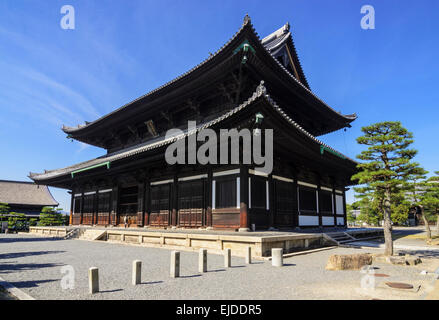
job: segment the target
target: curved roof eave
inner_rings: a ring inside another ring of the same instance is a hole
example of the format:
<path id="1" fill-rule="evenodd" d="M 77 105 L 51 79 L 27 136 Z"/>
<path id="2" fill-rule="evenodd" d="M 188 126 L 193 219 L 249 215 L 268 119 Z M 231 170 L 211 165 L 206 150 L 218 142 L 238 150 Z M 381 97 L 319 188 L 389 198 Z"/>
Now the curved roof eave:
<path id="1" fill-rule="evenodd" d="M 284 73 L 287 74 L 292 81 L 301 88 L 303 89 L 309 94 L 320 104 L 325 108 L 328 110 L 337 117 L 341 117 L 341 118 L 345 119 L 345 122 L 349 123 L 353 121 L 357 118 L 356 114 L 346 115 L 341 114 L 341 113 L 336 111 L 335 109 L 331 107 L 315 94 L 304 84 L 299 80 L 284 67 L 274 56 L 275 55 L 271 54 L 268 50 L 264 50 L 273 60 L 278 67 L 283 70 Z M 263 48 L 265 46 L 261 43 L 260 43 Z"/>
<path id="2" fill-rule="evenodd" d="M 162 90 L 178 83 L 203 66 L 217 58 L 220 53 L 222 52 L 247 29 L 251 32 L 254 37 L 258 40 L 259 44 L 264 50 L 288 76 L 294 80 L 294 82 L 304 89 L 324 107 L 331 111 L 335 116 L 344 118 L 347 123 L 354 121 L 357 117 L 354 115 L 345 116 L 335 110 L 318 97 L 311 91 L 307 82 L 298 58 L 291 35 L 285 38 L 285 41 L 290 41 L 293 48 L 293 54 L 297 59 L 299 63 L 299 68 L 301 75 L 305 84 L 292 75 L 265 47 L 263 43 L 253 26 L 249 17 L 246 15 L 243 23 L 239 30 L 219 49 L 213 54 L 203 61 L 188 71 L 159 87 L 136 99 L 118 108 L 96 120 L 74 127 L 62 126 L 62 130 L 69 135 L 81 132 L 83 130 L 91 127 L 139 101 L 159 92 Z M 289 23 L 271 34 L 272 35 L 288 25 L 289 30 Z M 265 38 L 264 39 L 270 37 L 270 35 Z"/>
<path id="3" fill-rule="evenodd" d="M 286 114 L 269 95 L 262 81 L 251 97 L 238 106 L 215 119 L 199 125 L 193 130 L 184 132 L 168 138 L 160 137 L 151 142 L 146 143 L 118 151 L 112 154 L 103 156 L 68 167 L 49 171 L 40 174 L 36 173 L 30 173 L 29 178 L 35 181 L 43 181 L 67 175 L 76 170 L 96 165 L 104 162 L 121 160 L 154 149 L 165 146 L 169 144 L 217 124 L 221 122 L 247 107 L 259 98 L 265 99 L 286 121 L 314 143 L 324 147 L 333 152 L 342 156 L 346 160 L 356 165 L 357 162 L 344 155 L 318 139 L 303 128 Z"/>
<path id="4" fill-rule="evenodd" d="M 296 61 L 293 61 L 295 67 L 297 71 L 300 78 L 299 80 L 310 90 L 311 90 L 310 86 L 308 82 L 302 67 L 300 59 L 296 49 L 290 28 L 289 21 L 286 24 L 271 34 L 262 39 L 261 42 L 270 52 L 274 51 L 278 49 L 283 45 L 287 45 L 291 50 L 292 58 Z"/>
<path id="5" fill-rule="evenodd" d="M 157 88 L 122 106 L 105 115 L 98 119 L 91 122 L 85 122 L 87 124 L 75 126 L 77 127 L 62 126 L 63 131 L 68 134 L 78 132 L 78 131 L 91 126 L 105 119 L 129 106 L 158 92 L 163 89 L 168 87 L 187 77 L 194 72 L 209 62 L 213 60 L 241 34 L 246 28 L 250 28 L 254 32 L 255 32 L 250 19 L 247 15 L 242 25 L 238 31 L 220 48 L 216 52 L 194 67 L 186 72 L 162 85 Z"/>

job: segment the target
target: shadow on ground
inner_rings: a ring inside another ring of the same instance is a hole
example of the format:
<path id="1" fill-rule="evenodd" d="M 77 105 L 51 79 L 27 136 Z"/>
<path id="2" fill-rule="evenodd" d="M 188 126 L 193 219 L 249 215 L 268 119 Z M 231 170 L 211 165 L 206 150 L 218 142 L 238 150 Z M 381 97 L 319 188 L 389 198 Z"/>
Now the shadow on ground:
<path id="1" fill-rule="evenodd" d="M 0 259 L 11 259 L 24 257 L 33 256 L 43 255 L 48 254 L 52 254 L 63 253 L 66 251 L 30 251 L 28 252 L 18 252 L 10 253 L 0 254 Z"/>
<path id="2" fill-rule="evenodd" d="M 392 234 L 392 238 L 393 240 L 397 240 L 401 238 L 412 235 L 424 233 L 426 231 L 423 229 L 407 229 L 401 230 L 403 229 L 399 229 L 397 230 L 393 230 Z"/>
<path id="3" fill-rule="evenodd" d="M 42 280 L 24 281 L 8 281 L 10 284 L 18 288 L 25 288 L 38 287 L 39 285 L 39 284 L 51 282 L 59 281 L 59 279 L 50 279 L 48 280 Z"/>
<path id="4" fill-rule="evenodd" d="M 419 256 L 421 259 L 424 258 L 439 258 L 439 250 L 398 250 L 399 253 L 404 255 L 407 254 Z"/>
<path id="5" fill-rule="evenodd" d="M 8 264 L 2 263 L 0 266 L 0 274 L 10 273 L 15 272 L 20 272 L 26 270 L 30 270 L 55 267 L 63 266 L 65 264 L 53 263 L 43 263 L 37 264 L 39 263 L 19 264 L 11 264 L 13 263 Z"/>
<path id="6" fill-rule="evenodd" d="M 47 238 L 41 237 L 32 237 L 12 238 L 5 238 L 0 236 L 0 244 L 3 243 L 23 242 L 30 242 L 49 241 L 61 241 L 65 239 L 61 238 L 55 238 L 49 237 L 51 238 L 45 237 Z"/>

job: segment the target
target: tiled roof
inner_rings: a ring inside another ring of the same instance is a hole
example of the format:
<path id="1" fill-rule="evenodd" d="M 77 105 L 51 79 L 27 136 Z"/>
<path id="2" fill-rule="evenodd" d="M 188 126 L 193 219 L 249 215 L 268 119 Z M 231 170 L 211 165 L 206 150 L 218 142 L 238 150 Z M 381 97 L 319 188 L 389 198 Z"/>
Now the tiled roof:
<path id="1" fill-rule="evenodd" d="M 249 17 L 246 15 L 243 23 L 239 30 L 220 48 L 203 61 L 191 69 L 172 80 L 136 99 L 91 122 L 85 122 L 85 124 L 80 124 L 75 127 L 63 126 L 62 129 L 66 134 L 74 134 L 85 128 L 89 127 L 110 117 L 114 114 L 119 112 L 125 108 L 162 90 L 182 80 L 214 59 L 240 35 L 247 26 L 255 35 L 267 52 L 282 69 L 298 84 L 302 87 L 324 106 L 350 121 L 354 121 L 357 117 L 355 114 L 351 115 L 343 115 L 333 109 L 311 91 L 301 66 L 300 61 L 297 55 L 293 40 L 289 31 L 289 24 L 284 25 L 284 26 L 263 39 L 261 40 L 253 26 Z M 271 52 L 274 50 L 275 46 L 288 40 L 290 41 L 294 49 L 294 54 L 297 58 L 300 75 L 303 79 L 301 79 L 304 83 L 301 82 L 284 67 L 274 56 Z M 284 30 L 288 30 L 287 34 Z"/>
<path id="2" fill-rule="evenodd" d="M 232 116 L 243 109 L 251 105 L 257 99 L 262 98 L 266 100 L 282 117 L 303 134 L 316 143 L 327 148 L 335 153 L 339 154 L 350 161 L 355 162 L 316 138 L 308 132 L 286 114 L 269 95 L 262 81 L 250 98 L 235 108 L 212 120 L 197 125 L 196 128 L 190 131 L 186 130 L 171 136 L 161 136 L 153 140 L 134 146 L 91 160 L 68 167 L 49 171 L 40 174 L 34 173 L 30 173 L 29 177 L 35 181 L 45 180 L 72 173 L 74 171 L 105 163 L 123 159 L 160 147 L 170 144 L 178 140 L 183 139 L 190 135 L 197 133 L 202 130 L 213 126 Z"/>
<path id="3" fill-rule="evenodd" d="M 42 206 L 57 206 L 58 202 L 54 199 L 47 186 L 42 185 L 38 185 L 32 182 L 13 181 L 5 180 L 0 180 L 0 203 L 14 204 Z"/>
<path id="4" fill-rule="evenodd" d="M 309 90 L 310 88 L 307 80 L 305 75 L 296 49 L 294 43 L 290 29 L 290 24 L 286 22 L 286 24 L 274 32 L 262 39 L 261 42 L 266 49 L 272 54 L 278 51 L 282 47 L 286 45 L 290 44 L 293 50 L 292 54 L 297 61 L 293 62 L 299 74 L 300 79 L 297 80 L 301 81 Z"/>

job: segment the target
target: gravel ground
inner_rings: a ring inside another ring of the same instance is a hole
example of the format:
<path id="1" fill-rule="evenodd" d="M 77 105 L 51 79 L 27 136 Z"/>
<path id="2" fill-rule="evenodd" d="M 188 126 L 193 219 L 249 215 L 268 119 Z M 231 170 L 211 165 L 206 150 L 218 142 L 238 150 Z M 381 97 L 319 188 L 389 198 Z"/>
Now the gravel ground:
<path id="1" fill-rule="evenodd" d="M 208 272 L 203 274 L 198 273 L 198 253 L 181 251 L 181 277 L 174 279 L 169 277 L 170 250 L 104 242 L 93 242 L 77 240 L 55 240 L 25 235 L 1 235 L 0 237 L 0 276 L 36 299 L 201 299 L 367 299 L 375 298 L 410 299 L 423 298 L 424 290 L 432 281 L 433 275 L 419 275 L 423 267 L 404 267 L 376 264 L 376 272 L 390 274 L 391 278 L 376 278 L 376 290 L 370 291 L 361 289 L 360 283 L 365 274 L 358 271 L 326 271 L 325 267 L 328 257 L 333 254 L 344 254 L 366 252 L 378 252 L 373 250 L 346 248 L 338 248 L 284 259 L 285 266 L 281 268 L 272 267 L 270 261 L 256 261 L 251 265 L 245 265 L 244 258 L 232 257 L 232 268 L 224 269 L 222 255 L 208 254 Z M 88 284 L 87 271 L 89 267 L 98 267 L 100 275 L 100 293 L 92 295 L 88 294 Z M 63 290 L 61 286 L 61 268 L 66 265 L 72 265 L 75 271 L 75 288 Z M 404 281 L 415 285 L 422 284 L 422 288 L 417 292 L 388 289 L 384 288 L 384 281 Z M 137 286 L 131 286 L 131 268 L 133 260 L 142 260 L 142 283 Z"/>

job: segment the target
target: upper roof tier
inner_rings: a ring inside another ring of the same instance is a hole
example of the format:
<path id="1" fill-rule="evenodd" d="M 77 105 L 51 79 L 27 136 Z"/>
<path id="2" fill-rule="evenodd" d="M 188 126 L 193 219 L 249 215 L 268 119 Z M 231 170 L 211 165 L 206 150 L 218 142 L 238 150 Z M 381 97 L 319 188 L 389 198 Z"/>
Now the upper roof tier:
<path id="1" fill-rule="evenodd" d="M 310 90 L 310 87 L 308 83 L 304 73 L 299 59 L 297 53 L 292 37 L 290 30 L 290 24 L 287 22 L 286 24 L 274 32 L 262 39 L 261 41 L 264 46 L 270 53 L 276 57 L 282 57 L 284 60 L 283 65 L 287 67 L 291 67 L 292 71 L 294 77 L 298 80 Z"/>
<path id="2" fill-rule="evenodd" d="M 73 127 L 63 126 L 62 130 L 71 138 L 93 145 L 110 149 L 103 137 L 113 136 L 119 128 L 128 128 L 133 132 L 137 132 L 137 128 L 132 129 L 132 122 L 146 123 L 152 116 L 163 114 L 164 109 L 171 110 L 178 108 L 184 99 L 188 99 L 191 92 L 210 85 L 216 92 L 219 84 L 211 81 L 218 78 L 224 73 L 239 70 L 242 64 L 253 70 L 253 75 L 260 75 L 259 79 L 246 80 L 254 81 L 253 88 L 257 86 L 260 80 L 265 80 L 266 86 L 272 90 L 274 96 L 285 105 L 285 111 L 310 133 L 317 136 L 350 126 L 350 123 L 356 119 L 356 115 L 343 115 L 333 109 L 320 99 L 311 91 L 300 63 L 291 34 L 289 23 L 261 40 L 252 25 L 249 17 L 245 16 L 243 24 L 233 37 L 215 53 L 190 70 L 169 82 L 94 121 Z M 242 102 L 242 98 L 233 102 L 235 106 Z M 294 105 L 287 104 L 294 99 Z"/>

